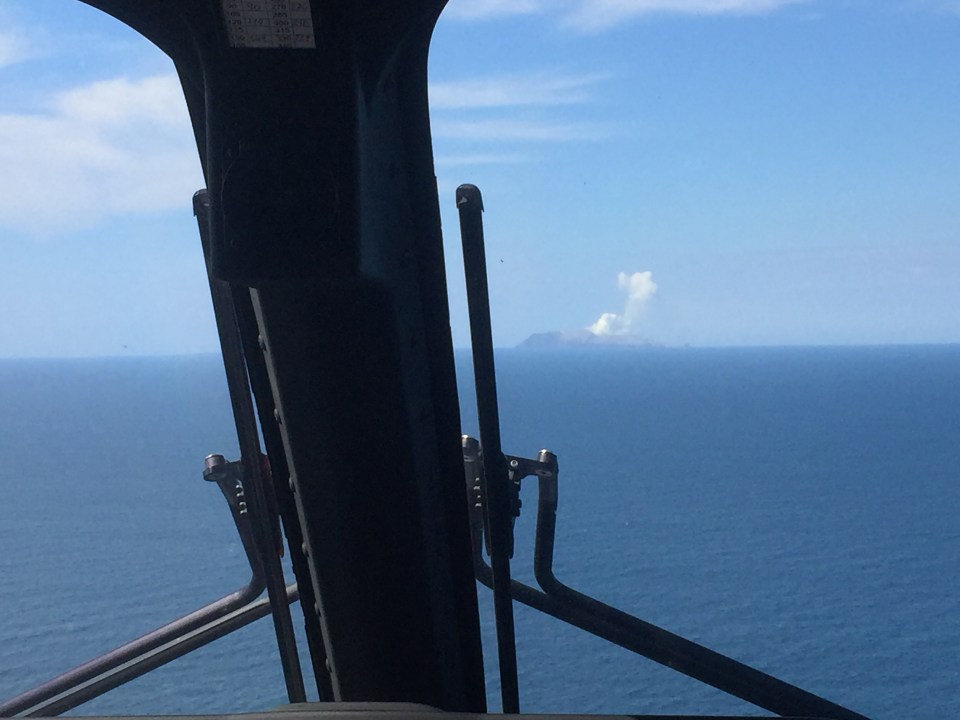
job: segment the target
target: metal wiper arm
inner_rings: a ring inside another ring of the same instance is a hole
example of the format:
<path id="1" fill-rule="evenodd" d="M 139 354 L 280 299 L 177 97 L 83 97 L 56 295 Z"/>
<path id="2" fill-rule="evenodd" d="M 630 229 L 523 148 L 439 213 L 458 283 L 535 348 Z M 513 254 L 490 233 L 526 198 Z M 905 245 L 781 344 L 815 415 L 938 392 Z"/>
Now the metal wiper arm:
<path id="1" fill-rule="evenodd" d="M 305 692 L 288 603 L 297 597 L 296 584 L 286 586 L 278 553 L 282 547 L 271 484 L 262 458 L 245 362 L 236 317 L 231 286 L 209 275 L 210 288 L 243 463 L 228 463 L 221 455 L 210 455 L 205 462 L 204 478 L 216 483 L 227 501 L 253 574 L 248 584 L 214 602 L 70 670 L 37 687 L 0 703 L 0 717 L 19 715 L 58 715 L 267 614 L 273 615 L 281 661 L 290 702 L 305 702 Z M 194 197 L 205 255 L 209 262 L 209 242 L 205 191 Z M 270 601 L 255 602 L 266 587 Z"/>
<path id="2" fill-rule="evenodd" d="M 264 465 L 243 345 L 238 323 L 234 299 L 234 288 L 227 282 L 213 277 L 212 264 L 209 193 L 202 189 L 194 195 L 194 208 L 205 258 L 214 314 L 220 342 L 226 378 L 250 501 L 254 510 L 253 534 L 263 566 L 266 587 L 271 603 L 277 645 L 289 703 L 304 703 L 306 695 L 289 605 L 285 600 L 286 587 L 279 552 L 283 548 L 273 484 Z"/>
<path id="3" fill-rule="evenodd" d="M 49 717 L 59 715 L 187 654 L 270 614 L 272 609 L 270 599 L 264 596 L 187 632 L 183 632 L 161 645 L 146 651 L 141 649 L 135 656 L 101 673 L 85 682 L 76 683 L 63 692 L 33 706 L 21 715 L 28 717 Z M 286 596 L 287 603 L 295 602 L 299 597 L 296 584 L 287 585 Z"/>
<path id="4" fill-rule="evenodd" d="M 547 595 L 560 601 L 575 615 L 589 617 L 610 630 L 616 643 L 648 658 L 767 710 L 783 715 L 805 715 L 843 720 L 868 720 L 864 716 L 756 669 L 599 601 L 569 587 L 558 580 L 553 571 L 553 558 L 558 498 L 558 480 L 555 472 L 552 476 L 540 475 L 534 561 L 536 579 Z"/>
<path id="5" fill-rule="evenodd" d="M 502 711 L 508 713 L 520 713 L 515 631 L 510 588 L 510 559 L 513 554 L 513 525 L 511 497 L 506 460 L 501 450 L 499 416 L 482 219 L 483 205 L 481 194 L 477 186 L 466 184 L 458 187 L 456 197 L 460 221 L 469 313 L 480 436 L 487 454 L 478 478 L 485 491 L 485 501 L 492 510 L 486 515 L 492 571 L 492 585 L 501 689 Z"/>
<path id="6" fill-rule="evenodd" d="M 510 591 L 515 600 L 755 705 L 782 716 L 828 718 L 835 720 L 868 720 L 865 716 L 815 695 L 645 621 L 639 619 L 566 586 L 555 577 L 552 568 L 558 494 L 558 477 L 556 457 L 547 451 L 541 451 L 537 461 L 518 459 L 520 474 L 539 476 L 538 508 L 534 558 L 535 575 L 542 591 L 515 580 L 511 580 Z M 493 571 L 483 558 L 484 504 L 474 480 L 482 461 L 479 444 L 465 436 L 463 443 L 470 510 L 474 568 L 477 579 L 489 588 L 493 586 Z"/>
<path id="7" fill-rule="evenodd" d="M 236 477 L 227 473 L 222 473 L 213 478 L 226 499 L 251 568 L 251 578 L 246 585 L 203 607 L 80 665 L 32 689 L 0 703 L 0 718 L 18 715 L 54 714 L 68 710 L 139 675 L 125 676 L 108 687 L 98 685 L 101 689 L 97 692 L 79 697 L 68 703 L 58 703 L 56 711 L 48 704 L 50 700 L 110 673 L 122 666 L 242 609 L 261 595 L 265 587 L 263 568 L 255 545 L 251 517 L 242 505 L 242 496 L 238 496 Z M 185 651 L 165 659 L 165 663 L 185 653 Z"/>

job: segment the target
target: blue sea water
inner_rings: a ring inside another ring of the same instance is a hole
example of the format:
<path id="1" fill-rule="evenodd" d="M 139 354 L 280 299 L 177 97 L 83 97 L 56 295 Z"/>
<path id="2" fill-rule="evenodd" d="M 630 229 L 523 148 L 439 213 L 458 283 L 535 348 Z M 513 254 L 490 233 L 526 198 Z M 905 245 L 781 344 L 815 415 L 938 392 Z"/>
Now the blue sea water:
<path id="1" fill-rule="evenodd" d="M 960 715 L 960 346 L 870 348 L 668 349 L 551 352 L 502 351 L 497 357 L 505 451 L 532 457 L 542 446 L 557 452 L 562 473 L 555 570 L 561 579 L 584 592 L 875 718 L 940 718 Z M 201 479 L 202 458 L 212 452 L 237 455 L 219 357 L 186 358 L 0 361 L 0 699 L 16 693 L 246 583 L 245 561 L 221 496 Z M 761 711 L 519 605 L 516 609 L 523 710 L 527 711 L 752 713 Z M 77 714 L 219 712 L 261 709 L 285 702 L 269 621 L 262 621 L 78 709 Z M 517 525 L 516 576 L 531 582 L 535 485 L 524 489 L 525 510 Z M 481 591 L 491 707 L 496 707 L 496 670 L 488 591 Z M 475 432 L 467 357 L 459 356 L 465 432 Z"/>

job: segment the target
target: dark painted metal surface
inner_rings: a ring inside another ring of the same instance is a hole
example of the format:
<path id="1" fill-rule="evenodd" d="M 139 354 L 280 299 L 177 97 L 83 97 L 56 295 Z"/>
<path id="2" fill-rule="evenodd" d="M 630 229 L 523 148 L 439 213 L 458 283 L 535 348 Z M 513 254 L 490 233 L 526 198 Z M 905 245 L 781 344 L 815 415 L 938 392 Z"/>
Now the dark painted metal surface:
<path id="1" fill-rule="evenodd" d="M 481 712 L 486 704 L 468 518 L 461 475 L 460 427 L 427 106 L 426 64 L 430 35 L 445 0 L 309 0 L 316 47 L 256 49 L 230 46 L 219 0 L 85 0 L 143 33 L 173 59 L 183 86 L 209 193 L 206 207 L 211 277 L 229 284 L 228 332 L 221 336 L 246 468 L 254 475 L 249 499 L 258 510 L 281 509 L 299 580 L 314 602 L 302 605 L 314 666 L 329 665 L 330 675 L 317 674 L 335 700 L 420 702 L 448 710 Z M 498 482 L 490 482 L 494 554 L 501 616 L 510 591 L 519 600 L 713 684 L 724 683 L 749 697 L 781 692 L 770 678 L 721 656 L 605 606 L 596 608 L 552 577 L 545 539 L 538 542 L 538 575 L 548 594 L 509 580 L 508 522 Z M 291 699 L 303 698 L 288 615 L 280 609 L 282 591 L 273 553 L 276 525 L 258 528 L 258 546 L 266 550 L 278 640 Z M 245 367 L 254 368 L 253 386 L 261 413 L 271 407 L 277 418 L 262 425 L 273 464 L 289 487 L 272 499 L 257 443 Z M 196 629 L 176 643 L 179 651 L 249 617 L 249 607 Z M 131 673 L 159 665 L 169 648 L 156 648 Z M 482 581 L 493 579 L 478 547 L 473 559 Z M 492 474 L 500 478 L 502 455 L 497 446 Z M 861 718 L 848 710 L 830 717 Z"/>
<path id="2" fill-rule="evenodd" d="M 545 450 L 526 468 L 539 477 L 538 513 L 534 557 L 535 574 L 542 587 L 541 591 L 514 580 L 511 584 L 511 595 L 518 601 L 762 708 L 782 715 L 827 718 L 835 720 L 868 720 L 865 716 L 815 695 L 589 597 L 562 584 L 553 575 L 552 564 L 558 497 L 558 468 L 556 456 Z M 474 567 L 479 581 L 491 588 L 494 574 L 482 555 L 483 542 L 482 503 L 473 502 L 471 523 Z M 467 470 L 466 485 L 473 486 L 473 468 L 485 462 L 478 445 L 465 439 L 463 443 Z"/>
<path id="3" fill-rule="evenodd" d="M 262 598 L 248 603 L 187 632 L 180 632 L 167 642 L 148 650 L 142 650 L 122 663 L 103 670 L 82 683 L 72 683 L 70 687 L 57 695 L 33 704 L 20 714 L 29 717 L 52 717 L 73 709 L 95 698 L 266 616 L 271 614 L 271 604 L 268 598 Z M 298 596 L 296 586 L 292 585 L 285 589 L 284 604 L 295 602 Z"/>
<path id="4" fill-rule="evenodd" d="M 459 416 L 427 108 L 426 62 L 429 39 L 444 0 L 313 0 L 314 49 L 254 49 L 229 46 L 219 2 L 194 0 L 131 3 L 126 0 L 87 0 L 145 34 L 173 58 L 185 90 L 209 193 L 211 267 L 216 278 L 250 288 L 269 382 L 269 403 L 277 412 L 283 459 L 272 446 L 273 466 L 287 471 L 300 532 L 299 549 L 315 603 L 302 609 L 318 617 L 307 623 L 316 668 L 320 626 L 334 699 L 416 701 L 451 710 L 483 711 L 485 698 L 478 615 L 462 486 L 449 480 L 461 474 Z M 247 322 L 241 324 L 247 353 L 256 341 Z"/>
<path id="5" fill-rule="evenodd" d="M 279 530 L 271 477 L 262 455 L 255 414 L 233 299 L 233 290 L 227 282 L 217 279 L 210 271 L 210 239 L 206 231 L 207 208 L 202 192 L 195 195 L 195 206 L 205 257 L 208 263 L 209 281 L 215 319 L 221 346 L 226 378 L 241 455 L 247 501 L 252 507 L 253 527 L 263 568 L 284 679 L 289 701 L 293 703 L 306 702 L 306 696 L 289 606 L 284 600 L 286 589 L 280 558 Z"/>
<path id="6" fill-rule="evenodd" d="M 317 605 L 306 557 L 302 552 L 303 540 L 287 467 L 265 364 L 259 346 L 259 333 L 249 291 L 237 289 L 234 294 L 237 319 L 240 326 L 251 384 L 254 391 L 262 436 L 270 459 L 278 507 L 291 555 L 291 563 L 300 591 L 300 602 L 304 610 L 301 614 L 319 699 L 324 702 L 334 699 L 326 653 L 318 613 L 314 609 Z"/>
<path id="7" fill-rule="evenodd" d="M 276 496 L 276 510 L 281 516 L 289 545 L 292 549 L 291 563 L 299 586 L 301 603 L 304 608 L 315 608 L 316 602 L 305 557 L 299 550 L 304 543 L 290 485 L 284 479 L 289 478 L 274 406 L 260 344 L 259 333 L 248 288 L 233 287 L 231 294 L 251 387 L 254 393 L 261 432 L 270 460 L 271 474 L 275 481 L 269 484 Z M 326 665 L 326 655 L 317 612 L 302 612 L 319 699 L 328 701 L 333 698 L 329 672 Z M 194 207 L 205 255 L 209 254 L 209 193 L 203 189 L 194 195 Z"/>
<path id="8" fill-rule="evenodd" d="M 547 594 L 561 601 L 577 615 L 588 615 L 610 628 L 615 635 L 626 638 L 633 650 L 651 659 L 770 711 L 784 715 L 801 714 L 840 720 L 867 720 L 864 716 L 734 660 L 596 600 L 566 586 L 555 577 L 552 568 L 558 498 L 558 476 L 540 476 L 536 539 L 534 558 L 536 579 Z"/>
<path id="9" fill-rule="evenodd" d="M 461 185 L 455 193 L 460 222 L 469 312 L 479 427 L 484 456 L 480 478 L 487 509 L 485 517 L 489 527 L 495 618 L 503 713 L 519 713 L 519 691 L 514 620 L 510 587 L 510 560 L 513 554 L 513 512 L 506 460 L 501 449 L 499 415 L 482 218 L 483 206 L 480 190 L 472 185 Z"/>
<path id="10" fill-rule="evenodd" d="M 246 585 L 222 598 L 64 673 L 28 691 L 0 703 L 0 718 L 24 714 L 55 714 L 48 702 L 58 698 L 59 713 L 68 710 L 133 678 L 129 677 L 109 685 L 97 684 L 102 690 L 95 694 L 74 695 L 69 693 L 104 676 L 113 675 L 117 669 L 182 637 L 233 613 L 255 600 L 263 591 L 265 583 L 262 567 L 255 541 L 250 513 L 242 512 L 236 490 L 237 477 L 225 474 L 216 478 L 216 483 L 227 501 L 251 569 L 251 579 Z M 60 696 L 65 693 L 71 698 L 66 704 Z"/>

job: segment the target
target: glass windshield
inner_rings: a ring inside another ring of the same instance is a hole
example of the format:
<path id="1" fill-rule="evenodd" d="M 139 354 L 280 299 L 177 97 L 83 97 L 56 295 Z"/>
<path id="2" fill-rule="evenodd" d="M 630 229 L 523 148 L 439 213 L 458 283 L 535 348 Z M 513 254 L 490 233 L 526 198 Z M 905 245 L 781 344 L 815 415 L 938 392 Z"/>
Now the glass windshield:
<path id="1" fill-rule="evenodd" d="M 454 189 L 465 181 L 482 188 L 505 452 L 532 458 L 544 446 L 560 456 L 556 569 L 561 580 L 587 594 L 873 717 L 935 718 L 956 714 L 960 549 L 960 442 L 960 288 L 954 278 L 960 259 L 959 47 L 956 4 L 931 0 L 829 3 L 824 0 L 453 0 L 440 19 L 430 57 L 431 118 L 465 433 L 477 434 Z M 0 701 L 245 584 L 250 573 L 226 504 L 200 476 L 207 453 L 238 454 L 191 197 L 204 183 L 176 70 L 156 48 L 114 20 L 73 0 L 8 0 L 0 10 L 0 408 L 0 607 Z M 524 712 L 739 713 L 753 708 L 517 604 L 521 699 Z M 84 714 L 242 711 L 278 706 L 285 698 L 272 630 L 265 620 L 79 709 Z M 531 570 L 537 483 L 526 481 L 517 529 L 516 577 L 535 586 Z M 499 706 L 489 593 L 480 589 L 490 705 Z"/>

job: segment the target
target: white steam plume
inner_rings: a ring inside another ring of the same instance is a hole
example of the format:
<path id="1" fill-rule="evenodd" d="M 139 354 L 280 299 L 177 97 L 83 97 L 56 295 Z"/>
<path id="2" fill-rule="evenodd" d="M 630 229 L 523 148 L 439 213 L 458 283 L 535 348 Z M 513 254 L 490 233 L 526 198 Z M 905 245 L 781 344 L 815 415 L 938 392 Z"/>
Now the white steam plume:
<path id="1" fill-rule="evenodd" d="M 633 324 L 641 315 L 652 297 L 656 294 L 657 286 L 652 279 L 652 271 L 636 272 L 631 275 L 621 272 L 618 276 L 618 287 L 627 292 L 627 299 L 622 314 L 610 313 L 603 313 L 597 321 L 586 329 L 597 335 L 626 335 L 631 333 Z"/>

